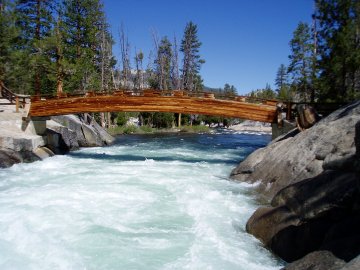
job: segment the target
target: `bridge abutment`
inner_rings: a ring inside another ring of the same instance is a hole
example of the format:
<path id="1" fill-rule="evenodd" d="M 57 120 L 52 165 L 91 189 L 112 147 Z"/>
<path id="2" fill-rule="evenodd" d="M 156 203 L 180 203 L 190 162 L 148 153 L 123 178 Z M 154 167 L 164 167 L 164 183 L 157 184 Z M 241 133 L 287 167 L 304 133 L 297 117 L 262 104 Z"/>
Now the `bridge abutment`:
<path id="1" fill-rule="evenodd" d="M 282 120 L 282 123 L 280 124 L 276 123 L 272 123 L 272 140 L 273 140 L 282 135 L 287 133 L 295 128 L 296 128 L 296 123 L 291 122 L 287 120 Z"/>
<path id="2" fill-rule="evenodd" d="M 25 131 L 30 132 L 37 135 L 42 136 L 46 135 L 46 121 L 51 119 L 49 118 L 51 117 L 24 117 L 23 119 L 22 126 L 22 130 Z"/>

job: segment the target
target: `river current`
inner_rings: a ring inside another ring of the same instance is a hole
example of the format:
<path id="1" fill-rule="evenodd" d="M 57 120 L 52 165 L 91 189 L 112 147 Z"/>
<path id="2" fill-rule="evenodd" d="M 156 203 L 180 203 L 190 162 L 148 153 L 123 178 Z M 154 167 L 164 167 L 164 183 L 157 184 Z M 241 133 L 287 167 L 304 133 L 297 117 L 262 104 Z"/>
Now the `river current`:
<path id="1" fill-rule="evenodd" d="M 270 140 L 270 135 L 221 133 L 214 134 L 180 134 L 119 136 L 113 146 L 83 149 L 64 156 L 57 156 L 29 164 L 19 164 L 7 169 L 0 169 L 0 269 L 179 269 L 255 269 L 278 269 L 283 265 L 252 236 L 245 232 L 245 223 L 257 206 L 252 185 L 230 181 L 228 177 L 232 169 L 252 151 L 267 144 Z"/>

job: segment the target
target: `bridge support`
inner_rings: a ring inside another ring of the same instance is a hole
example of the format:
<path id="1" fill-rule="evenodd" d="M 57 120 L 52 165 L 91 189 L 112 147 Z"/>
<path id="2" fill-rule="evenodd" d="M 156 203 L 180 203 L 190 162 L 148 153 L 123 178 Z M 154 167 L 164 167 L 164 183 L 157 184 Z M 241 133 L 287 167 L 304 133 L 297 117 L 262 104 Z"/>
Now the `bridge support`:
<path id="1" fill-rule="evenodd" d="M 46 120 L 50 120 L 50 117 L 24 117 L 23 120 L 22 130 L 24 131 L 27 130 L 31 130 L 32 133 L 42 136 L 44 136 L 46 132 Z"/>
<path id="2" fill-rule="evenodd" d="M 282 135 L 287 133 L 293 129 L 296 128 L 296 123 L 291 122 L 286 120 L 282 120 L 281 123 L 282 123 L 281 125 L 277 123 L 272 123 L 272 140 L 273 140 Z"/>

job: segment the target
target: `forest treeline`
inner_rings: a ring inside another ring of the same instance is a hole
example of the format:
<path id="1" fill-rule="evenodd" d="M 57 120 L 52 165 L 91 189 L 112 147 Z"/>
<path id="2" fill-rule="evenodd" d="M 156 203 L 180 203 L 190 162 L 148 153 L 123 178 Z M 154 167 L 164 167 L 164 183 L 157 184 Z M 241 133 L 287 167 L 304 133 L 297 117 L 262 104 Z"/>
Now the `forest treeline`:
<path id="1" fill-rule="evenodd" d="M 281 64 L 276 74 L 275 84 L 277 88 L 275 92 L 268 86 L 264 89 L 253 91 L 250 95 L 259 96 L 265 98 L 279 98 L 284 100 L 302 102 L 312 102 L 316 101 L 325 102 L 347 102 L 360 99 L 360 0 L 315 0 L 315 8 L 312 17 L 312 24 L 300 22 L 294 31 L 290 44 L 291 53 L 289 56 L 289 64 Z"/>
<path id="2" fill-rule="evenodd" d="M 102 1 L 98 0 L 17 0 L 13 1 L 0 0 L 0 47 L 1 51 L 0 64 L 0 79 L 10 88 L 17 92 L 28 94 L 53 94 L 57 92 L 80 93 L 91 90 L 102 91 L 122 88 L 131 89 L 152 88 L 161 90 L 182 89 L 190 91 L 197 91 L 202 89 L 202 80 L 199 72 L 204 60 L 200 58 L 199 51 L 201 44 L 197 36 L 197 25 L 192 22 L 187 23 L 184 30 L 183 38 L 178 45 L 177 37 L 169 38 L 165 36 L 160 38 L 153 32 L 154 49 L 148 57 L 139 49 L 135 49 L 135 55 L 131 57 L 131 51 L 130 44 L 123 25 L 119 28 L 120 50 L 120 58 L 118 63 L 112 51 L 114 40 L 104 12 Z M 145 57 L 149 59 L 146 67 L 143 66 Z M 182 53 L 181 60 L 178 53 Z"/>
<path id="3" fill-rule="evenodd" d="M 198 37 L 198 26 L 192 22 L 186 23 L 181 41 L 174 37 L 164 36 L 160 38 L 154 30 L 152 36 L 154 47 L 149 55 L 144 55 L 141 48 L 130 44 L 124 24 L 118 29 L 120 54 L 117 60 L 113 53 L 114 39 L 107 21 L 102 0 L 0 0 L 0 81 L 15 92 L 36 95 L 67 93 L 83 93 L 90 90 L 106 92 L 119 88 L 134 89 L 151 88 L 161 90 L 184 89 L 190 91 L 212 91 L 230 98 L 237 94 L 236 87 L 227 83 L 220 89 L 205 88 L 200 73 L 200 68 L 205 61 L 200 54 L 201 43 Z M 249 95 L 264 98 L 277 98 L 290 101 L 350 101 L 360 98 L 360 0 L 314 0 L 315 6 L 311 24 L 300 22 L 294 32 L 290 44 L 289 63 L 280 65 L 275 78 L 275 91 L 268 85 L 263 89 L 254 90 Z M 145 113 L 141 120 L 150 124 L 167 122 L 166 127 L 173 119 L 172 115 L 165 117 L 161 114 L 154 119 L 154 113 L 147 118 Z M 225 119 L 211 119 L 218 122 Z M 195 120 L 188 116 L 189 121 Z"/>
<path id="4" fill-rule="evenodd" d="M 147 57 L 140 48 L 130 44 L 124 25 L 119 28 L 119 41 L 120 55 L 118 61 L 112 51 L 114 40 L 104 12 L 104 6 L 100 0 L 17 0 L 13 1 L 5 0 L 0 0 L 0 81 L 15 92 L 24 94 L 39 95 L 60 95 L 64 93 L 76 94 L 94 91 L 108 92 L 114 89 L 140 89 L 151 88 L 161 90 L 183 89 L 189 91 L 203 91 L 203 81 L 200 74 L 201 65 L 205 62 L 200 56 L 199 50 L 202 45 L 198 38 L 197 25 L 190 21 L 186 24 L 182 38 L 179 43 L 175 36 L 171 38 L 167 36 L 159 37 L 155 31 L 152 32 L 154 47 Z M 140 113 L 141 124 L 159 127 L 168 127 L 174 125 L 175 114 L 153 113 Z M 101 121 L 103 125 L 109 126 L 113 123 L 121 123 L 124 118 L 128 118 L 130 114 L 113 114 L 105 118 L 101 113 Z M 213 90 L 219 94 L 233 97 L 236 93 L 236 89 L 233 85 L 225 84 L 224 88 Z M 195 116 L 183 115 L 182 120 L 183 124 L 196 122 L 201 117 Z M 218 118 L 217 122 L 224 120 Z"/>

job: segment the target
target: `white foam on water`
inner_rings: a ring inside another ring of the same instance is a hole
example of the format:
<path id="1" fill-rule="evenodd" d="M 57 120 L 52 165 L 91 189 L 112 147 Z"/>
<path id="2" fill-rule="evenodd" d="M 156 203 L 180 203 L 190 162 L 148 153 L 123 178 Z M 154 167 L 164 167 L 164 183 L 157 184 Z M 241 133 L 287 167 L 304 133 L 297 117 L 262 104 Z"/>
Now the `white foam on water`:
<path id="1" fill-rule="evenodd" d="M 234 148 L 237 152 L 221 149 L 210 150 L 212 146 L 197 148 L 184 137 L 179 145 L 166 144 L 146 138 L 136 143 L 118 144 L 111 147 L 83 149 L 68 156 L 58 156 L 30 164 L 20 164 L 0 171 L 0 269 L 279 269 L 282 263 L 274 257 L 253 237 L 245 232 L 246 221 L 256 208 L 255 200 L 247 195 L 252 186 L 225 180 L 234 166 L 220 161 L 231 159 L 243 150 Z"/>

